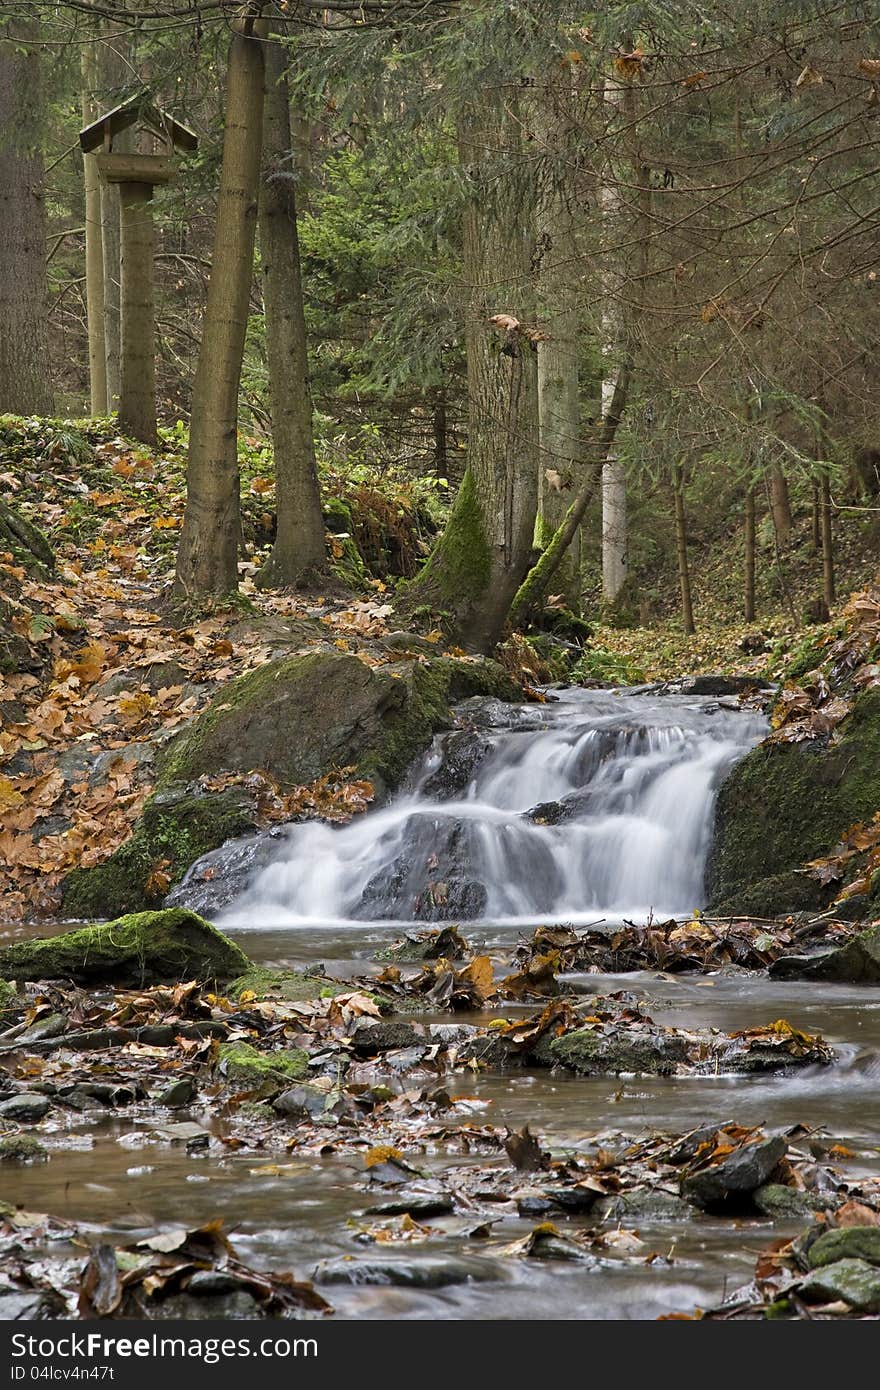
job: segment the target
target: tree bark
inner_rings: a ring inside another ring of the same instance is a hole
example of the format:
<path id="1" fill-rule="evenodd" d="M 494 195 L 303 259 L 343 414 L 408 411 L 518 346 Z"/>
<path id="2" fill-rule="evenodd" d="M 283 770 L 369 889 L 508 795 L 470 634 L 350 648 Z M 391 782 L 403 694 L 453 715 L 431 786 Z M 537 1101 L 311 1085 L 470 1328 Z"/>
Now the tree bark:
<path id="1" fill-rule="evenodd" d="M 85 154 L 83 158 L 85 221 L 85 256 L 90 398 L 91 416 L 105 416 L 108 410 L 104 318 L 104 275 L 100 180 L 94 155 Z M 81 56 L 82 112 L 84 123 L 89 124 L 97 116 L 98 64 L 97 39 L 83 44 Z"/>
<path id="2" fill-rule="evenodd" d="M 756 508 L 754 488 L 749 484 L 745 499 L 744 524 L 745 565 L 744 586 L 744 618 L 747 623 L 754 622 L 756 613 L 755 592 L 756 562 Z"/>
<path id="3" fill-rule="evenodd" d="M 684 496 L 684 470 L 679 462 L 673 465 L 673 483 L 677 555 L 683 624 L 686 634 L 693 635 L 695 631 L 687 545 L 688 541 L 687 523 Z"/>
<path id="4" fill-rule="evenodd" d="M 815 480 L 812 484 L 811 513 L 811 547 L 813 554 L 819 555 L 821 547 L 821 522 L 820 518 L 821 508 L 820 486 Z"/>
<path id="5" fill-rule="evenodd" d="M 823 595 L 825 604 L 830 613 L 835 601 L 836 595 L 833 548 L 832 509 L 830 479 L 827 470 L 823 470 L 820 485 L 820 502 L 821 544 L 823 568 Z"/>
<path id="6" fill-rule="evenodd" d="M 155 368 L 155 322 L 153 289 L 154 235 L 152 208 L 152 190 L 147 184 L 125 182 L 120 184 L 121 244 L 121 311 L 122 341 L 119 410 L 119 424 L 122 431 L 150 446 L 157 443 Z"/>
<path id="7" fill-rule="evenodd" d="M 581 482 L 579 355 L 580 346 L 577 281 L 573 265 L 576 230 L 576 195 L 570 178 L 553 170 L 546 176 L 537 207 L 537 242 L 540 260 L 536 284 L 540 324 L 549 336 L 538 347 L 538 395 L 540 451 L 538 515 L 535 538 L 538 549 L 544 549 L 563 520 L 570 500 Z M 546 108 L 538 116 L 545 147 L 570 146 L 572 83 L 571 70 L 565 67 L 563 79 L 548 85 Z M 557 572 L 557 586 L 571 611 L 580 612 L 581 549 L 579 532 L 573 539 Z"/>
<path id="8" fill-rule="evenodd" d="M 121 387 L 121 218 L 119 185 L 101 180 L 100 188 L 101 235 L 103 266 L 105 372 L 108 411 L 118 410 Z M 102 36 L 97 55 L 100 104 L 107 109 L 117 105 L 124 97 L 129 68 L 126 58 L 132 40 L 130 33 L 121 32 L 112 27 Z M 135 148 L 133 131 L 122 131 L 114 139 L 114 149 L 118 152 L 125 152 Z"/>
<path id="9" fill-rule="evenodd" d="M 238 398 L 249 305 L 259 193 L 264 81 L 263 41 L 267 23 L 251 15 L 236 22 L 229 49 L 226 89 L 226 119 L 211 273 L 192 402 L 187 477 L 187 501 L 177 560 L 175 593 L 190 598 L 227 595 L 237 588 L 237 562 L 241 527 L 237 450 Z"/>
<path id="10" fill-rule="evenodd" d="M 263 126 L 264 166 L 260 197 L 260 241 L 276 485 L 277 531 L 273 549 L 258 578 L 260 588 L 294 586 L 306 573 L 320 569 L 326 560 L 324 527 L 316 463 L 309 372 L 291 150 L 290 105 L 283 45 L 274 40 L 265 45 L 265 84 Z"/>
<path id="11" fill-rule="evenodd" d="M 512 603 L 509 616 L 510 625 L 522 626 L 539 607 L 549 589 L 567 547 L 571 542 L 583 520 L 587 508 L 600 482 L 608 450 L 612 445 L 627 402 L 632 372 L 630 360 L 624 359 L 617 374 L 614 393 L 605 416 L 597 444 L 597 459 L 588 469 L 580 491 L 570 506 L 560 527 L 520 587 Z"/>
<path id="12" fill-rule="evenodd" d="M 444 614 L 451 631 L 465 648 L 486 652 L 494 647 L 502 632 L 512 599 L 531 559 L 537 503 L 538 435 L 537 355 L 527 332 L 489 321 L 499 314 L 527 326 L 531 320 L 530 292 L 533 213 L 533 193 L 522 166 L 521 128 L 510 92 L 484 88 L 466 109 L 460 127 L 460 157 L 470 193 L 464 221 L 464 274 L 469 290 L 466 325 L 469 432 L 467 469 L 446 528 L 421 574 L 408 586 L 407 607 L 426 605 Z"/>
<path id="13" fill-rule="evenodd" d="M 18 18 L 0 22 L 0 249 L 0 413 L 51 415 L 54 406 L 49 376 L 46 268 L 46 225 L 43 180 L 43 161 L 38 139 L 42 118 L 39 53 L 36 22 Z"/>
<path id="14" fill-rule="evenodd" d="M 770 488 L 772 517 L 777 539 L 780 546 L 786 546 L 790 540 L 792 524 L 792 514 L 787 480 L 781 466 L 776 462 L 770 469 Z"/>

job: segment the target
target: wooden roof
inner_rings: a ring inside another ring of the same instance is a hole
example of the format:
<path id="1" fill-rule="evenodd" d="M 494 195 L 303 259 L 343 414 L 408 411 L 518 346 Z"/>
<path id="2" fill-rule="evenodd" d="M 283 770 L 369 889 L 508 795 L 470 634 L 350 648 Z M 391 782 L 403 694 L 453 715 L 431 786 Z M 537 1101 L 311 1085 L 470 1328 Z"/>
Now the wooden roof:
<path id="1" fill-rule="evenodd" d="M 104 114 L 80 131 L 79 139 L 82 150 L 87 153 L 97 150 L 103 143 L 108 129 L 111 137 L 135 125 L 139 125 L 171 139 L 174 148 L 192 152 L 198 147 L 198 138 L 195 133 L 154 103 L 148 93 L 141 92 Z"/>

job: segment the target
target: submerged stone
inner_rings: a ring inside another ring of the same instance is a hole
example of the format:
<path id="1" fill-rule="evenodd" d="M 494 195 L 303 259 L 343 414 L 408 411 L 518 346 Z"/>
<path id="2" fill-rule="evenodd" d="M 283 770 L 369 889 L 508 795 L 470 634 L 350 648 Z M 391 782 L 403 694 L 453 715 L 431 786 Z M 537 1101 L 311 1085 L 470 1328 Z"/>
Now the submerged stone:
<path id="1" fill-rule="evenodd" d="M 105 924 L 86 927 L 49 938 L 19 942 L 0 950 L 0 970 L 18 980 L 72 979 L 83 984 L 98 981 L 135 986 L 196 978 L 202 981 L 224 980 L 240 974 L 250 966 L 249 960 L 235 944 L 197 915 L 181 908 L 131 914 Z"/>
<path id="2" fill-rule="evenodd" d="M 318 1264 L 313 1277 L 317 1284 L 379 1285 L 429 1289 L 472 1282 L 494 1282 L 501 1277 L 500 1267 L 496 1263 L 480 1259 L 437 1255 L 410 1258 L 378 1256 L 364 1259 L 342 1256 Z"/>

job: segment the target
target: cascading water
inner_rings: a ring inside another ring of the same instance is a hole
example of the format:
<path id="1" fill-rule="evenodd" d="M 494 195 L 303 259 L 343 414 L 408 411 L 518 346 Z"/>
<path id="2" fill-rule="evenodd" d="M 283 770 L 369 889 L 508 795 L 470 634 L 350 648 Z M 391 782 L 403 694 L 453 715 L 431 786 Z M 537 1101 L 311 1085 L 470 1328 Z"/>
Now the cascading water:
<path id="1" fill-rule="evenodd" d="M 767 731 L 764 717 L 704 698 L 570 689 L 547 705 L 512 707 L 485 701 L 466 702 L 457 731 L 439 737 L 403 789 L 388 805 L 341 827 L 312 822 L 291 827 L 258 854 L 249 887 L 228 907 L 221 924 L 231 927 L 290 927 L 347 922 L 469 920 L 491 921 L 570 921 L 687 913 L 701 904 L 716 790 L 728 770 Z"/>

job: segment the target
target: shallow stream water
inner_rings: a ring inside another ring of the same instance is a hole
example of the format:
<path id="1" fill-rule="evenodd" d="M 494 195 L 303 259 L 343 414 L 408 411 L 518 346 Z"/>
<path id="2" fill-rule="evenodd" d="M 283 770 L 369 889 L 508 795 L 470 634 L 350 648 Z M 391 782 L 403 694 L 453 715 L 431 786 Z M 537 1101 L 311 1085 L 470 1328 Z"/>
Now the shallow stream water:
<path id="1" fill-rule="evenodd" d="M 221 923 L 252 957 L 276 966 L 323 966 L 337 977 L 375 972 L 372 953 L 398 938 L 425 872 L 424 854 L 439 826 L 466 824 L 476 832 L 459 842 L 450 864 L 460 882 L 484 888 L 486 911 L 462 927 L 472 946 L 490 953 L 510 948 L 543 920 L 588 921 L 693 910 L 700 900 L 715 790 L 727 769 L 762 733 L 760 716 L 719 708 L 712 702 L 580 694 L 564 704 L 522 710 L 520 726 L 485 731 L 490 743 L 475 774 L 453 793 L 425 789 L 443 761 L 443 746 L 436 746 L 399 800 L 343 829 L 296 827 Z M 454 1076 L 443 1083 L 477 1124 L 530 1126 L 547 1148 L 566 1152 L 660 1130 L 677 1134 L 705 1122 L 763 1123 L 775 1131 L 799 1124 L 821 1131 L 814 1152 L 839 1142 L 851 1151 L 848 1173 L 880 1172 L 880 992 L 867 988 L 776 982 L 734 971 L 705 975 L 571 975 L 570 986 L 588 994 L 627 990 L 640 998 L 656 1022 L 734 1030 L 785 1018 L 799 1029 L 822 1033 L 838 1052 L 835 1065 L 780 1077 L 583 1078 L 543 1071 Z M 112 1119 L 66 1116 L 53 1161 L 4 1175 L 4 1195 L 26 1206 L 136 1237 L 165 1224 L 190 1226 L 222 1216 L 246 1260 L 308 1276 L 323 1258 L 375 1254 L 356 1238 L 372 1195 L 358 1156 L 199 1155 L 147 1138 L 142 1129 L 122 1115 Z M 461 1218 L 431 1218 L 436 1236 L 394 1252 L 413 1266 L 440 1259 L 469 1263 L 470 1280 L 445 1287 L 334 1286 L 325 1291 L 342 1318 L 633 1319 L 709 1306 L 751 1277 L 756 1253 L 770 1240 L 804 1225 L 690 1214 L 686 1223 L 639 1220 L 636 1225 L 651 1261 L 609 1257 L 598 1267 L 498 1258 L 492 1246 L 527 1232 L 534 1223 L 506 1214 L 489 1241 L 461 1241 Z M 589 789 L 572 822 L 538 826 L 522 821 L 522 811 Z M 437 1175 L 451 1164 L 473 1163 L 487 1175 L 505 1159 L 478 1153 L 454 1159 L 437 1149 L 413 1160 Z M 365 882 L 379 875 L 383 886 L 371 900 L 380 920 L 353 919 Z M 207 1103 L 181 1115 L 218 1129 Z"/>

